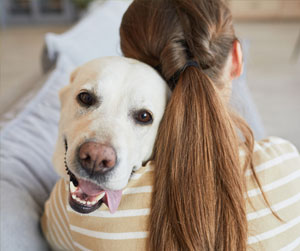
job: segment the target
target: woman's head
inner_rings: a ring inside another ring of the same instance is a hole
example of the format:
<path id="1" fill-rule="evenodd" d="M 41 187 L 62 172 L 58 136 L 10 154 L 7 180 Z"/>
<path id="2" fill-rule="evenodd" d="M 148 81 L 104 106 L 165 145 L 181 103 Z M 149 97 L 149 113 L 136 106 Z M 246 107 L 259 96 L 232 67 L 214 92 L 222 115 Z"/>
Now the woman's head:
<path id="1" fill-rule="evenodd" d="M 227 110 L 222 94 L 227 82 L 240 73 L 241 67 L 241 57 L 240 48 L 233 30 L 231 14 L 222 0 L 135 0 L 124 15 L 120 29 L 122 50 L 125 56 L 135 58 L 159 69 L 162 75 L 167 82 L 174 73 L 183 69 L 173 91 L 172 96 L 167 107 L 159 129 L 153 156 L 156 168 L 149 226 L 149 250 L 246 250 L 247 226 L 244 198 L 244 178 L 239 162 L 238 149 L 240 142 L 237 136 L 237 126 L 242 132 L 250 153 L 253 143 L 253 138 L 250 130 L 243 122 Z M 185 68 L 188 61 L 196 61 L 200 67 L 190 66 Z"/>
<path id="2" fill-rule="evenodd" d="M 124 15 L 120 31 L 121 35 L 121 47 L 125 56 L 135 58 L 141 61 L 145 62 L 154 67 L 160 66 L 162 75 L 165 79 L 169 79 L 176 71 L 184 67 L 188 60 L 193 60 L 197 62 L 202 70 L 213 82 L 218 88 L 223 89 L 232 79 L 240 74 L 241 66 L 241 54 L 240 47 L 235 35 L 233 27 L 231 14 L 226 5 L 221 0 L 207 1 L 195 0 L 191 1 L 181 0 L 137 0 L 132 4 Z"/>

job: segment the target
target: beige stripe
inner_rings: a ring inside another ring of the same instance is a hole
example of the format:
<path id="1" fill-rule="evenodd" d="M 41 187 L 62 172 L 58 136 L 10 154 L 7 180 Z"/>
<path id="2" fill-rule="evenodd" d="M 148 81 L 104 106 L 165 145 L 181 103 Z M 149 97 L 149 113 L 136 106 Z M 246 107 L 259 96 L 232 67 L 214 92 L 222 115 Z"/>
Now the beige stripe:
<path id="1" fill-rule="evenodd" d="M 119 240 L 138 239 L 143 239 L 147 238 L 148 234 L 148 232 L 135 232 L 115 233 L 110 233 L 97 231 L 93 231 L 79 227 L 71 225 L 70 226 L 71 231 L 73 231 L 81 234 L 82 235 L 99 239 L 108 240 Z"/>
<path id="2" fill-rule="evenodd" d="M 290 251 L 294 250 L 298 247 L 300 251 L 300 235 L 297 239 L 291 242 L 288 242 L 290 243 L 286 246 L 285 246 L 278 251 Z"/>
<path id="3" fill-rule="evenodd" d="M 66 206 L 70 203 L 67 202 L 68 198 L 68 195 L 65 189 L 64 188 L 65 184 L 64 180 L 63 182 L 60 182 L 59 189 L 60 192 L 58 194 L 57 199 L 59 203 L 62 213 L 63 211 L 64 219 L 68 227 L 67 230 L 68 230 L 68 234 L 72 241 L 72 237 L 69 231 L 69 218 L 68 214 L 66 210 Z M 64 198 L 65 200 L 62 199 Z"/>
<path id="4" fill-rule="evenodd" d="M 298 202 L 277 212 L 279 216 L 284 222 L 280 221 L 272 214 L 259 218 L 251 220 L 248 222 L 249 228 L 249 230 L 252 230 L 250 234 L 251 235 L 253 235 L 253 231 L 255 231 L 255 235 L 261 234 L 265 232 L 271 231 L 271 230 L 281 226 L 285 223 L 291 221 L 298 216 L 299 216 L 300 208 L 300 202 Z"/>
<path id="5" fill-rule="evenodd" d="M 146 241 L 145 239 L 115 240 L 107 240 L 103 241 L 103 240 L 90 237 L 82 235 L 76 232 L 72 233 L 72 234 L 77 241 L 81 245 L 91 250 L 112 251 L 139 251 L 146 250 Z"/>
<path id="6" fill-rule="evenodd" d="M 56 205 L 56 201 L 55 198 L 58 192 L 58 188 L 59 187 L 55 186 L 53 196 L 54 196 L 50 204 L 50 211 L 52 218 L 52 222 L 54 223 L 56 230 L 55 232 L 58 234 L 58 230 L 59 231 L 59 235 L 55 235 L 57 236 L 57 238 L 62 246 L 69 250 L 73 249 L 72 248 L 72 245 L 66 236 L 66 232 L 62 230 L 62 222 L 58 221 L 59 215 L 59 211 L 57 211 L 54 209 Z"/>
<path id="7" fill-rule="evenodd" d="M 255 170 L 256 174 L 257 174 L 262 171 L 273 168 L 273 167 L 281 164 L 285 164 L 286 161 L 292 159 L 299 158 L 299 156 L 298 152 L 293 151 L 293 152 L 286 153 L 275 158 L 270 159 L 266 160 L 260 164 L 259 165 L 255 165 Z M 247 170 L 245 174 L 247 176 L 253 175 L 251 170 Z"/>
<path id="8" fill-rule="evenodd" d="M 285 200 L 278 203 L 272 205 L 271 207 L 274 212 L 278 212 L 278 211 L 296 203 L 300 201 L 300 193 L 297 194 Z M 248 221 L 262 217 L 267 215 L 272 214 L 271 210 L 268 206 L 268 208 L 254 211 L 256 212 L 248 213 L 247 215 L 247 219 Z"/>
<path id="9" fill-rule="evenodd" d="M 278 188 L 265 193 L 270 204 L 273 205 L 281 202 L 293 196 L 296 196 L 299 192 L 299 188 L 300 180 L 299 178 L 285 185 Z M 247 213 L 252 213 L 252 212 L 264 209 L 267 207 L 265 202 L 261 194 L 258 195 L 254 197 L 249 198 L 248 197 L 246 201 L 247 205 Z"/>
<path id="10" fill-rule="evenodd" d="M 276 180 L 271 183 L 266 184 L 262 186 L 263 191 L 266 192 L 279 188 L 297 179 L 299 179 L 300 175 L 300 169 L 288 175 Z M 247 193 L 249 197 L 253 197 L 257 195 L 261 194 L 261 190 L 258 188 L 250 190 L 249 189 Z"/>
<path id="11" fill-rule="evenodd" d="M 270 238 L 262 240 L 261 242 L 252 243 L 250 246 L 251 246 L 251 250 L 259 250 L 257 251 L 263 250 L 267 251 L 272 250 L 277 250 L 282 249 L 295 241 L 299 236 L 300 229 L 300 225 L 298 222 L 298 224 L 290 228 L 285 231 Z M 258 248 L 262 246 L 264 247 L 262 248 Z M 293 250 L 297 250 L 299 249 L 295 249 Z"/>
<path id="12" fill-rule="evenodd" d="M 93 231 L 97 231 L 109 233 L 114 233 L 137 232 L 145 232 L 149 230 L 147 224 L 148 220 L 148 216 L 127 217 L 121 218 L 103 218 L 89 217 L 85 217 L 79 218 L 79 216 L 74 213 L 70 213 L 70 218 L 72 225 L 84 228 Z"/>
<path id="13" fill-rule="evenodd" d="M 152 186 L 140 186 L 136 187 L 129 187 L 125 189 L 124 188 L 123 195 L 130 194 L 146 193 L 151 193 L 152 191 Z"/>
<path id="14" fill-rule="evenodd" d="M 58 197 L 62 191 L 61 189 L 61 187 L 62 189 L 61 182 L 57 184 L 57 188 L 55 192 L 54 200 L 55 211 L 57 216 L 58 222 L 61 227 L 62 232 L 65 240 L 68 245 L 69 248 L 72 248 L 72 238 L 69 231 L 68 226 L 68 224 L 65 217 L 62 216 L 64 210 L 60 207 L 60 205 Z"/>
<path id="15" fill-rule="evenodd" d="M 46 237 L 49 242 L 50 242 L 52 246 L 56 247 L 57 245 L 55 244 L 59 242 L 54 234 L 54 230 L 52 229 L 52 225 L 51 223 L 53 222 L 50 215 L 49 210 L 49 208 L 50 200 L 48 200 L 46 205 L 45 208 L 45 214 L 46 212 L 45 218 L 46 216 L 45 220 L 47 225 L 47 231 L 43 233 L 46 233 Z"/>
<path id="16" fill-rule="evenodd" d="M 283 178 L 283 177 L 295 172 L 299 170 L 300 162 L 300 158 L 292 158 L 294 159 L 285 160 L 285 162 L 278 165 L 272 166 L 272 167 L 257 173 L 259 180 L 262 185 L 266 185 L 275 181 Z M 247 188 L 248 191 L 254 189 L 258 188 L 258 186 L 254 179 L 252 175 L 250 176 L 246 176 L 246 180 Z"/>
<path id="17" fill-rule="evenodd" d="M 68 194 L 65 189 L 65 182 L 66 181 L 62 180 L 61 181 L 59 184 L 59 189 L 60 193 L 59 191 L 57 198 L 58 198 L 58 201 L 63 212 L 64 217 L 66 220 L 66 222 L 69 222 L 68 217 L 66 210 L 66 205 L 68 204 L 67 202 L 68 198 Z"/>
<path id="18" fill-rule="evenodd" d="M 77 242 L 74 242 L 74 246 L 76 247 L 80 250 L 86 251 L 90 251 L 92 250 L 88 249 Z"/>
<path id="19" fill-rule="evenodd" d="M 248 239 L 248 243 L 250 244 L 265 240 L 277 236 L 282 233 L 294 227 L 295 226 L 297 226 L 296 229 L 299 228 L 300 220 L 300 214 L 299 216 L 284 224 L 283 224 L 276 228 L 270 230 L 270 231 L 262 233 L 258 235 L 254 236 L 250 236 Z"/>
<path id="20" fill-rule="evenodd" d="M 54 242 L 56 247 L 61 247 L 57 250 L 63 249 L 61 248 L 68 249 L 67 245 L 64 243 L 58 234 L 58 228 L 51 204 L 53 203 L 53 200 L 50 201 L 49 210 L 50 214 L 49 215 L 49 226 L 52 231 L 52 236 L 53 242 Z"/>
<path id="21" fill-rule="evenodd" d="M 151 204 L 152 193 L 141 193 L 139 194 L 126 194 L 122 196 L 122 199 L 118 210 L 138 209 L 150 208 Z M 103 209 L 105 208 L 106 210 L 106 205 Z"/>

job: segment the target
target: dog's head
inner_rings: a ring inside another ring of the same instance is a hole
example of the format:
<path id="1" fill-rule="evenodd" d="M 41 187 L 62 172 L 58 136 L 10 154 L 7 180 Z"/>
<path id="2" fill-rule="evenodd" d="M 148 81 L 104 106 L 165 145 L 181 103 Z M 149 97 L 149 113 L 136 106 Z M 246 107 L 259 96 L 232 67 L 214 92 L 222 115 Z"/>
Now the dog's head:
<path id="1" fill-rule="evenodd" d="M 80 213 L 88 213 L 97 209 L 103 202 L 107 204 L 112 213 L 116 210 L 121 199 L 122 189 L 126 187 L 132 173 L 151 157 L 152 152 L 157 132 L 170 92 L 165 82 L 153 68 L 136 60 L 118 57 L 107 57 L 92 61 L 76 69 L 71 75 L 70 84 L 62 89 L 60 93 L 61 107 L 61 115 L 59 127 L 59 135 L 53 160 L 57 172 L 63 177 L 70 178 L 70 194 L 69 201 L 72 208 Z"/>

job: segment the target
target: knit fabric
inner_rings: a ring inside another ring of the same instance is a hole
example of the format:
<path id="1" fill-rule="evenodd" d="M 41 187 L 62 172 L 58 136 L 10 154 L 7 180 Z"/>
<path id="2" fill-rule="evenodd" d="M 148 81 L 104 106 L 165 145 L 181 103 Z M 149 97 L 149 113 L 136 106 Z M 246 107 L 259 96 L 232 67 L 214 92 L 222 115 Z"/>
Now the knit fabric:
<path id="1" fill-rule="evenodd" d="M 72 210 L 68 204 L 69 188 L 69 182 L 62 179 L 58 182 L 45 206 L 45 210 L 42 220 L 42 227 L 44 234 L 54 250 L 105 250 L 109 251 L 122 250 L 145 250 L 148 233 L 148 221 L 150 210 L 153 176 L 155 168 L 151 162 L 133 174 L 123 194 L 119 209 L 112 215 L 104 203 L 99 209 L 89 214 L 80 214 Z M 300 250 L 300 156 L 295 147 L 289 142 L 279 138 L 272 137 L 255 143 L 253 160 L 256 172 L 273 210 L 278 214 L 282 221 L 278 220 L 272 213 L 266 204 L 250 170 L 246 170 L 247 190 L 247 215 L 249 227 L 248 250 Z M 244 153 L 240 151 L 241 159 Z"/>

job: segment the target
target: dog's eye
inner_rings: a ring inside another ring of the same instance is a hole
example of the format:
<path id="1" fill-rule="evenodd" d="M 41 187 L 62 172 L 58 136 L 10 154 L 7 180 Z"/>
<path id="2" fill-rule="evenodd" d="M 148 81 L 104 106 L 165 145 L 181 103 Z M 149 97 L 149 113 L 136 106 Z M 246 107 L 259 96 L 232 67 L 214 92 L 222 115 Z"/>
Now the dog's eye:
<path id="1" fill-rule="evenodd" d="M 91 94 L 87 92 L 83 92 L 78 94 L 77 99 L 79 102 L 81 104 L 85 106 L 91 106 L 95 104 L 96 102 L 96 101 L 95 97 Z"/>
<path id="2" fill-rule="evenodd" d="M 143 124 L 150 124 L 154 121 L 153 120 L 152 116 L 150 112 L 146 110 L 141 110 L 135 113 L 135 119 L 138 123 Z"/>

